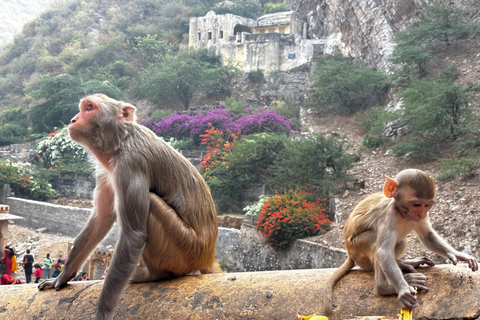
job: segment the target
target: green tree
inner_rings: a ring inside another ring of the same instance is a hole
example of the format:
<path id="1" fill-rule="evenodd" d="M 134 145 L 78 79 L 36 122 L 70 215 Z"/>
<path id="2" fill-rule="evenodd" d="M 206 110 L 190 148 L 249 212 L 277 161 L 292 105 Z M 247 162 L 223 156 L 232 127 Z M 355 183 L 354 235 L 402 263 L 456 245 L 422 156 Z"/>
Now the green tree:
<path id="1" fill-rule="evenodd" d="M 12 109 L 4 110 L 0 112 L 0 145 L 6 145 L 19 142 L 26 136 L 28 131 L 27 129 L 29 124 L 27 120 L 27 113 L 25 108 L 18 107 Z"/>
<path id="2" fill-rule="evenodd" d="M 434 46 L 439 43 L 442 43 L 448 46 L 453 40 L 464 37 L 475 32 L 479 28 L 476 24 L 464 21 L 470 11 L 450 5 L 433 5 L 427 6 L 422 10 L 424 17 L 417 25 L 419 35 L 425 40 L 430 40 Z"/>
<path id="3" fill-rule="evenodd" d="M 110 68 L 116 71 L 116 67 L 111 65 L 118 61 L 124 61 L 125 47 L 124 41 L 118 37 L 112 39 L 108 42 L 97 46 L 87 51 L 82 51 L 82 55 L 66 69 L 69 75 L 74 75 L 80 79 L 87 81 L 93 78 L 98 78 L 98 75 L 103 73 Z M 127 56 L 125 59 L 129 59 Z M 101 80 L 107 80 L 106 78 Z"/>
<path id="4" fill-rule="evenodd" d="M 147 98 L 154 102 L 160 101 L 161 99 L 180 100 L 186 111 L 188 108 L 191 100 L 194 94 L 203 90 L 203 85 L 210 68 L 215 67 L 211 63 L 204 61 L 203 57 L 198 51 L 189 50 L 179 53 L 178 55 L 165 57 L 165 60 L 160 63 L 154 64 L 141 75 L 135 86 L 135 92 L 138 97 Z"/>
<path id="5" fill-rule="evenodd" d="M 233 89 L 234 81 L 241 76 L 242 72 L 239 64 L 232 61 L 228 61 L 222 65 L 220 64 L 215 67 L 208 69 L 205 75 L 205 79 L 203 89 L 207 96 L 219 95 L 225 95 L 228 99 L 231 95 Z"/>
<path id="6" fill-rule="evenodd" d="M 0 54 L 0 66 L 6 65 L 16 58 L 17 58 L 30 49 L 30 40 L 20 33 L 19 35 L 15 36 L 12 42 L 3 49 Z"/>
<path id="7" fill-rule="evenodd" d="M 426 65 L 434 56 L 426 42 L 418 41 L 411 33 L 415 31 L 407 30 L 403 32 L 399 32 L 394 35 L 394 40 L 396 45 L 389 60 L 402 68 L 395 70 L 398 77 L 407 77 L 414 72 L 412 72 L 412 68 L 416 68 L 417 73 L 415 75 L 421 78 L 425 77 L 427 73 Z"/>
<path id="8" fill-rule="evenodd" d="M 314 75 L 315 83 L 314 81 L 315 92 L 311 98 L 316 107 L 326 107 L 331 105 L 335 106 L 344 113 L 350 114 L 360 110 L 364 110 L 369 106 L 376 104 L 386 90 L 385 75 L 378 71 L 368 67 L 359 67 L 350 59 L 339 56 L 333 56 L 318 58 L 319 66 Z"/>
<path id="9" fill-rule="evenodd" d="M 392 148 L 396 155 L 403 155 L 410 152 L 413 157 L 427 158 L 434 155 L 441 150 L 441 143 L 457 139 L 461 135 L 467 132 L 469 115 L 470 110 L 468 105 L 471 98 L 468 89 L 459 84 L 453 82 L 456 78 L 454 69 L 447 69 L 438 80 L 416 80 L 411 82 L 411 87 L 404 90 L 401 95 L 404 102 L 402 111 L 397 114 L 399 118 L 405 120 L 405 125 L 408 131 L 399 144 Z"/>
<path id="10" fill-rule="evenodd" d="M 30 95 L 42 103 L 33 106 L 30 112 L 30 117 L 32 124 L 32 132 L 53 132 L 56 127 L 60 127 L 64 124 L 68 124 L 73 116 L 78 112 L 78 107 L 79 99 L 86 95 L 100 92 L 106 94 L 115 99 L 122 99 L 122 93 L 117 87 L 106 81 L 91 80 L 86 82 L 81 81 L 79 78 L 66 74 L 62 74 L 54 77 L 46 77 L 41 80 L 40 89 L 31 92 Z"/>
<path id="11" fill-rule="evenodd" d="M 96 74 L 93 77 L 95 80 L 104 82 L 105 81 L 110 83 L 123 90 L 125 90 L 129 88 L 132 81 L 136 74 L 130 64 L 126 62 L 121 60 L 116 61 L 103 67 L 99 67 Z"/>
<path id="12" fill-rule="evenodd" d="M 312 185 L 318 188 L 322 194 L 326 194 L 330 191 L 334 191 L 338 184 L 345 180 L 347 170 L 351 168 L 355 156 L 346 153 L 343 147 L 344 143 L 334 138 L 327 138 L 320 134 L 313 134 L 309 137 L 302 136 L 299 140 L 287 140 L 285 147 L 276 159 L 274 164 L 269 171 L 269 176 L 266 182 L 276 190 L 295 189 L 296 186 L 304 187 Z"/>
<path id="13" fill-rule="evenodd" d="M 78 111 L 78 102 L 80 97 L 84 94 L 80 79 L 66 74 L 62 74 L 54 77 L 45 77 L 41 82 L 39 89 L 30 93 L 31 96 L 42 102 L 32 107 L 30 114 L 30 118 L 32 122 L 32 132 L 53 132 L 55 127 L 60 127 L 64 124 L 68 124 L 70 120 Z"/>
<path id="14" fill-rule="evenodd" d="M 243 1 L 227 2 L 223 2 L 219 5 L 218 5 L 211 9 L 218 14 L 224 14 L 229 13 L 240 16 L 250 18 L 257 18 L 262 10 L 262 8 L 259 2 L 247 0 L 241 0 Z"/>
<path id="15" fill-rule="evenodd" d="M 23 93 L 23 83 L 22 78 L 20 74 L 16 74 L 10 73 L 7 76 L 0 78 L 0 99 L 7 95 L 8 94 L 18 94 L 18 95 Z"/>
<path id="16" fill-rule="evenodd" d="M 170 55 L 173 51 L 173 46 L 166 41 L 162 40 L 158 40 L 158 36 L 149 34 L 145 36 L 134 37 L 133 40 L 129 41 L 129 44 L 132 50 L 142 57 L 143 62 L 150 63 L 157 63 L 162 61 L 164 57 Z"/>
<path id="17" fill-rule="evenodd" d="M 276 3 L 272 2 L 268 2 L 263 5 L 263 14 L 269 14 L 273 13 L 280 12 L 290 11 L 290 7 L 286 4 L 282 2 Z"/>
<path id="18" fill-rule="evenodd" d="M 363 145 L 369 148 L 376 148 L 380 146 L 386 139 L 384 134 L 385 124 L 390 123 L 399 117 L 393 113 L 388 111 L 383 106 L 379 106 L 370 109 L 361 115 L 361 120 L 360 127 L 366 135 L 363 139 Z"/>
<path id="19" fill-rule="evenodd" d="M 20 142 L 22 139 L 27 133 L 27 127 L 12 123 L 7 123 L 3 125 L 0 125 L 0 144 L 1 146 L 10 144 Z"/>
<path id="20" fill-rule="evenodd" d="M 228 148 L 220 148 L 221 152 L 212 157 L 212 161 L 207 167 L 204 175 L 219 208 L 223 211 L 231 211 L 240 210 L 240 208 L 235 208 L 235 203 L 241 203 L 242 199 L 243 193 L 252 183 L 265 183 L 269 175 L 269 171 L 275 160 L 285 147 L 288 138 L 284 136 L 273 134 L 261 133 L 247 136 L 248 138 L 229 141 Z M 213 140 L 213 145 L 225 143 L 224 139 Z"/>
<path id="21" fill-rule="evenodd" d="M 474 23 L 466 22 L 465 18 L 468 11 L 448 5 L 436 5 L 434 6 L 427 6 L 421 10 L 423 18 L 417 23 L 403 31 L 397 32 L 393 38 L 396 45 L 392 53 L 391 61 L 402 67 L 396 72 L 400 71 L 398 75 L 405 76 L 412 74 L 411 68 L 414 67 L 418 73 L 415 75 L 421 78 L 425 77 L 427 73 L 426 64 L 435 57 L 434 52 L 442 45 L 448 45 L 454 40 L 475 32 L 477 27 Z"/>

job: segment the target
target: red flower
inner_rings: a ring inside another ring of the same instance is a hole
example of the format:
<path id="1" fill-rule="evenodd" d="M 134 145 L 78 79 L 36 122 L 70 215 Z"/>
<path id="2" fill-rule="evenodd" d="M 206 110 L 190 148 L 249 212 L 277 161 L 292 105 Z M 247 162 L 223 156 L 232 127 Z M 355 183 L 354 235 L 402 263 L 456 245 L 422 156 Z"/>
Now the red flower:
<path id="1" fill-rule="evenodd" d="M 296 239 L 308 236 L 316 235 L 328 229 L 331 223 L 325 216 L 326 209 L 325 204 L 321 203 L 320 198 L 315 198 L 307 189 L 301 190 L 298 186 L 295 191 L 291 190 L 286 190 L 282 196 L 278 194 L 273 198 L 267 200 L 263 206 L 257 221 L 257 230 L 263 233 L 265 239 L 265 243 L 270 245 L 276 251 L 287 247 Z"/>

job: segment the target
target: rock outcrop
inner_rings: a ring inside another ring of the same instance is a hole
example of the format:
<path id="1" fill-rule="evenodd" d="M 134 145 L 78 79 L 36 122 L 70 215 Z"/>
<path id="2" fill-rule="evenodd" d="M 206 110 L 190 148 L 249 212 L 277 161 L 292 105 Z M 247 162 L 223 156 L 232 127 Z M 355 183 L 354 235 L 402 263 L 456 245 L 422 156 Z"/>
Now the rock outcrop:
<path id="1" fill-rule="evenodd" d="M 376 67 L 384 71 L 388 70 L 388 59 L 393 49 L 392 35 L 396 32 L 404 29 L 419 18 L 419 9 L 426 5 L 433 4 L 447 4 L 457 7 L 477 10 L 472 13 L 472 21 L 479 21 L 478 0 L 455 0 L 451 1 L 443 0 L 430 1 L 426 0 L 358 0 L 289 0 L 291 9 L 307 17 L 309 28 L 308 33 L 311 39 L 330 39 L 337 43 L 338 48 L 343 55 L 357 58 L 367 65 Z"/>

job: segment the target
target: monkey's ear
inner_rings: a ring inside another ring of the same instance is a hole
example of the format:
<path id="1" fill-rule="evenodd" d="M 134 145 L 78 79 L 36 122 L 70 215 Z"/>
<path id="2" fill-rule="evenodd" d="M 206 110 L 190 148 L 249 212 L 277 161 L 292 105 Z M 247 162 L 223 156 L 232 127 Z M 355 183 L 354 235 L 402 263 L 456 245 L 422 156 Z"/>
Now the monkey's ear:
<path id="1" fill-rule="evenodd" d="M 386 179 L 383 190 L 386 197 L 390 198 L 394 197 L 397 191 L 397 189 L 398 183 L 394 179 L 387 177 L 386 178 Z"/>
<path id="2" fill-rule="evenodd" d="M 123 123 L 130 124 L 136 121 L 136 114 L 135 116 L 136 109 L 133 105 L 127 104 L 123 104 L 121 107 L 119 115 L 119 118 Z"/>

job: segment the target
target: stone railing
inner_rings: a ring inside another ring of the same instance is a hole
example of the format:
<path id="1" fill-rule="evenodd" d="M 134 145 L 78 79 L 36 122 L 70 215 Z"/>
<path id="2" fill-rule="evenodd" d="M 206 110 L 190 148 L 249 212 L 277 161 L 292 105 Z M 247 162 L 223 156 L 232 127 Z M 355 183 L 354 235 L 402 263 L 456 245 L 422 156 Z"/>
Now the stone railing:
<path id="1" fill-rule="evenodd" d="M 323 307 L 323 291 L 325 284 L 334 269 L 317 269 L 315 270 L 301 270 L 229 273 L 186 276 L 167 281 L 142 283 L 129 285 L 122 294 L 121 302 L 115 312 L 114 319 L 239 319 L 271 320 L 278 319 L 297 319 L 297 314 L 308 316 L 314 314 L 321 315 Z M 103 286 L 103 281 L 73 281 L 59 292 L 52 289 L 39 292 L 36 285 L 0 285 L 0 319 L 93 319 L 96 305 Z M 424 269 L 420 271 L 427 276 L 429 291 L 419 290 L 416 307 L 413 309 L 411 318 L 436 320 L 453 319 L 478 319 L 480 311 L 480 273 L 471 271 L 464 265 L 442 265 Z M 399 318 L 400 308 L 396 295 L 381 296 L 376 293 L 373 273 L 355 270 L 350 272 L 337 283 L 333 298 L 335 307 L 329 320 L 354 319 L 360 320 L 375 319 L 393 320 Z"/>

